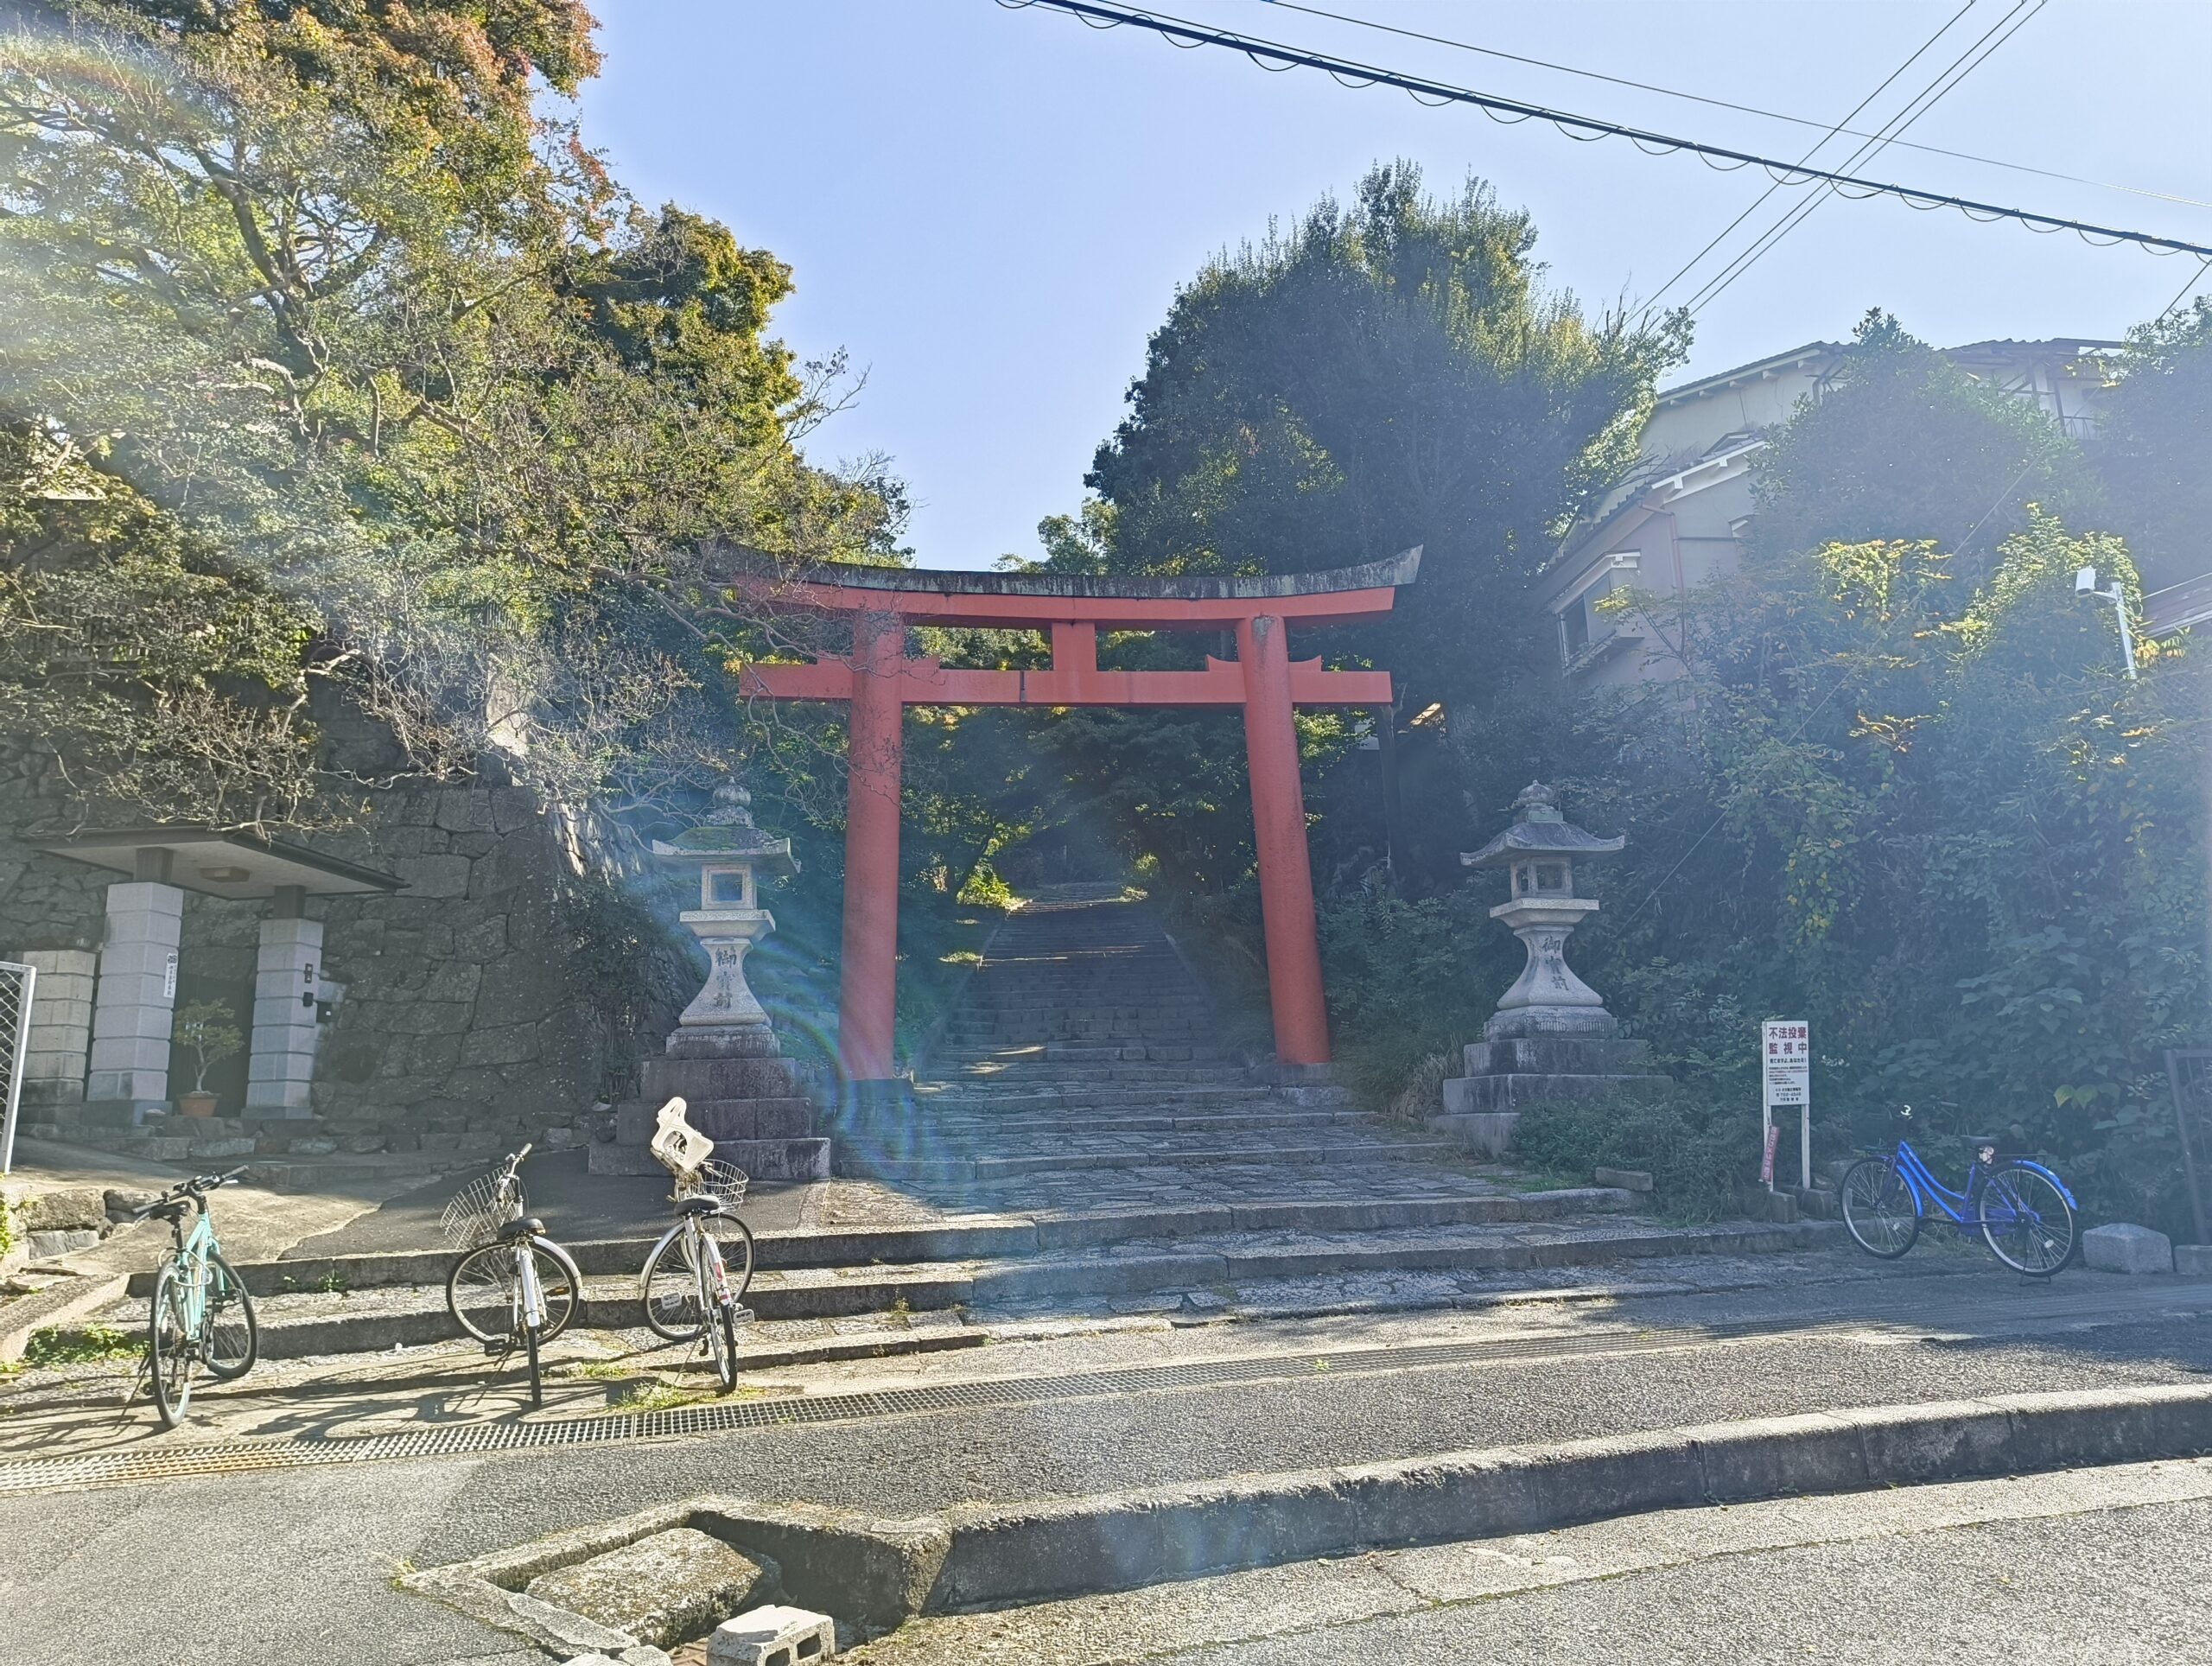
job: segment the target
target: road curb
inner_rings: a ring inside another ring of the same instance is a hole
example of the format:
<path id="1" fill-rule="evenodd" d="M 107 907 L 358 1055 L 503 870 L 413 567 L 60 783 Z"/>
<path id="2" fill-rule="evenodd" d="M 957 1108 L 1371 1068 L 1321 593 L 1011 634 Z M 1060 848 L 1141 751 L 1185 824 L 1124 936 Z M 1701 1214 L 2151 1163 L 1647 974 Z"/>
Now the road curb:
<path id="1" fill-rule="evenodd" d="M 997 1606 L 1379 1548 L 1535 1533 L 1604 1518 L 1711 1504 L 2194 1456 L 2212 1450 L 2212 1386 L 2157 1385 L 1846 1409 L 1541 1446 L 1510 1447 L 1380 1464 L 1184 1484 L 1006 1509 L 981 1508 L 949 1513 L 951 1546 L 930 1593 L 929 1611 Z"/>
<path id="2" fill-rule="evenodd" d="M 2193 1457 L 2212 1452 L 2212 1387 L 2183 1383 L 1848 1408 L 1565 1442 L 1464 1451 L 1376 1464 L 1236 1477 L 1013 1505 L 976 1505 L 892 1523 L 807 1505 L 702 1495 L 404 1578 L 403 1586 L 547 1642 L 546 1614 L 518 1612 L 512 1593 L 531 1574 L 679 1524 L 696 1527 L 746 1550 L 771 1555 L 811 1604 L 874 1632 L 919 1614 L 997 1608 L 1362 1552 L 1540 1533 L 1606 1518 L 1775 1498 Z"/>

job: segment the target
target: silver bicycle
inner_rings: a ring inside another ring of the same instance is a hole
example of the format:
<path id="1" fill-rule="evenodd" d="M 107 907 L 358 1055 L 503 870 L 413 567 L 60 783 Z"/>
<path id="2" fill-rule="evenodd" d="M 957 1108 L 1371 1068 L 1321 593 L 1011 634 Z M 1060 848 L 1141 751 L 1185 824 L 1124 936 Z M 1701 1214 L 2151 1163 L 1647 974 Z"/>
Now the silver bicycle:
<path id="1" fill-rule="evenodd" d="M 753 1316 L 741 1304 L 753 1274 L 753 1234 L 735 1212 L 749 1181 L 744 1170 L 710 1157 L 682 1167 L 670 1163 L 675 1183 L 671 1199 L 677 1218 L 649 1252 L 640 1275 L 640 1294 L 649 1327 L 673 1343 L 699 1342 L 711 1358 L 722 1389 L 734 1389 L 737 1377 L 737 1330 Z M 682 1121 L 682 1101 L 673 1101 L 675 1120 Z"/>
<path id="2" fill-rule="evenodd" d="M 582 1279 L 569 1253 L 544 1235 L 543 1222 L 530 1215 L 518 1168 L 533 1147 L 527 1143 L 491 1173 L 471 1183 L 448 1204 L 441 1223 L 447 1239 L 461 1254 L 449 1272 L 446 1293 L 448 1311 L 462 1330 L 504 1361 L 520 1345 L 526 1353 L 531 1404 L 543 1405 L 541 1347 L 559 1335 L 574 1318 L 580 1299 Z"/>

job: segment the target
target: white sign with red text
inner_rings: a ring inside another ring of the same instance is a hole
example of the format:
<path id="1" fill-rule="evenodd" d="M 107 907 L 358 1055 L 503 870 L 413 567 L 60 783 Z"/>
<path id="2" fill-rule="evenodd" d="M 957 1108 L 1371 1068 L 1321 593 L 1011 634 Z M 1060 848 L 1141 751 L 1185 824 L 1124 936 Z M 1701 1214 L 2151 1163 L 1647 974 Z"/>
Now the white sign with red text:
<path id="1" fill-rule="evenodd" d="M 1772 1115 L 1777 1109 L 1793 1107 L 1800 1110 L 1802 1187 L 1810 1190 L 1809 1092 L 1810 1059 L 1809 1027 L 1806 1021 L 1769 1020 L 1762 1024 L 1763 1129 L 1766 1136 L 1766 1179 L 1770 1185 L 1776 1132 Z"/>

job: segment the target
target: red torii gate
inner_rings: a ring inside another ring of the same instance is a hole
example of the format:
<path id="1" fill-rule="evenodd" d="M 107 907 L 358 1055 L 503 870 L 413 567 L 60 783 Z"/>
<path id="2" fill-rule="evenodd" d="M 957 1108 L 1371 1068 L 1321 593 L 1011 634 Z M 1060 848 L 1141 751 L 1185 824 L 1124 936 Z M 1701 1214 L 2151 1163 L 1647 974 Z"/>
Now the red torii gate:
<path id="1" fill-rule="evenodd" d="M 1417 575 L 1418 547 L 1388 560 L 1326 572 L 1253 577 L 1094 578 L 834 565 L 790 576 L 739 575 L 734 586 L 759 601 L 851 619 L 851 653 L 800 664 L 752 663 L 741 671 L 741 692 L 773 699 L 849 701 L 850 717 L 839 1053 L 849 1080 L 868 1084 L 892 1078 L 903 706 L 1236 706 L 1243 709 L 1277 1058 L 1287 1065 L 1325 1065 L 1330 1057 L 1293 709 L 1295 705 L 1389 705 L 1393 693 L 1388 671 L 1325 671 L 1318 659 L 1290 660 L 1287 627 L 1338 623 L 1390 610 L 1396 588 Z M 933 658 L 906 658 L 903 640 L 909 624 L 1048 630 L 1052 664 L 1039 671 L 946 668 Z M 1237 659 L 1208 658 L 1204 671 L 1114 671 L 1097 666 L 1096 638 L 1099 630 L 1235 630 Z"/>

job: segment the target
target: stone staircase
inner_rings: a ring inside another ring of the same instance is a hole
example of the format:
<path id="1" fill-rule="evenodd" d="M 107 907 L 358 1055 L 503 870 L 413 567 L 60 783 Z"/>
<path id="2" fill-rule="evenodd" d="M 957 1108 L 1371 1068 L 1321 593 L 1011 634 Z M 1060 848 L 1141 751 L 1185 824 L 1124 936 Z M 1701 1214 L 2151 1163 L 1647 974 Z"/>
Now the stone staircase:
<path id="1" fill-rule="evenodd" d="M 1414 1173 L 1452 1192 L 1466 1178 L 1437 1165 L 1454 1154 L 1449 1141 L 1388 1128 L 1355 1111 L 1341 1088 L 1284 1084 L 1221 1043 L 1204 994 L 1147 906 L 1118 900 L 1046 901 L 1024 908 L 997 932 L 961 1003 L 917 1075 L 911 1112 L 849 1131 L 839 1150 L 840 1170 L 896 1184 L 943 1206 L 1026 1211 L 1109 1207 L 1171 1208 L 1289 1190 L 1304 1199 L 1318 1186 L 1357 1188 Z"/>
<path id="2" fill-rule="evenodd" d="M 1173 1322 L 1458 1306 L 1665 1279 L 1833 1241 L 1827 1224 L 1738 1223 L 1684 1230 L 1636 1217 L 1638 1194 L 1604 1186 L 1530 1191 L 1510 1172 L 1471 1163 L 1461 1148 L 1363 1116 L 1335 1086 L 1288 1083 L 1223 1045 L 1202 991 L 1144 904 L 1077 898 L 1022 909 L 1001 927 L 914 1083 L 912 1101 L 847 1120 L 834 1141 L 839 1178 L 818 1184 L 796 1226 L 760 1231 L 747 1366 L 979 1345 L 1011 1326 L 1116 1323 L 1166 1314 Z M 397 1253 L 302 1256 L 239 1268 L 261 1300 L 269 1358 L 412 1346 L 451 1338 L 441 1286 L 451 1258 L 426 1230 L 419 1248 Z M 584 1273 L 582 1325 L 638 1337 L 636 1269 L 665 1219 L 658 1203 L 620 1236 L 576 1242 L 555 1206 L 542 1212 Z"/>

